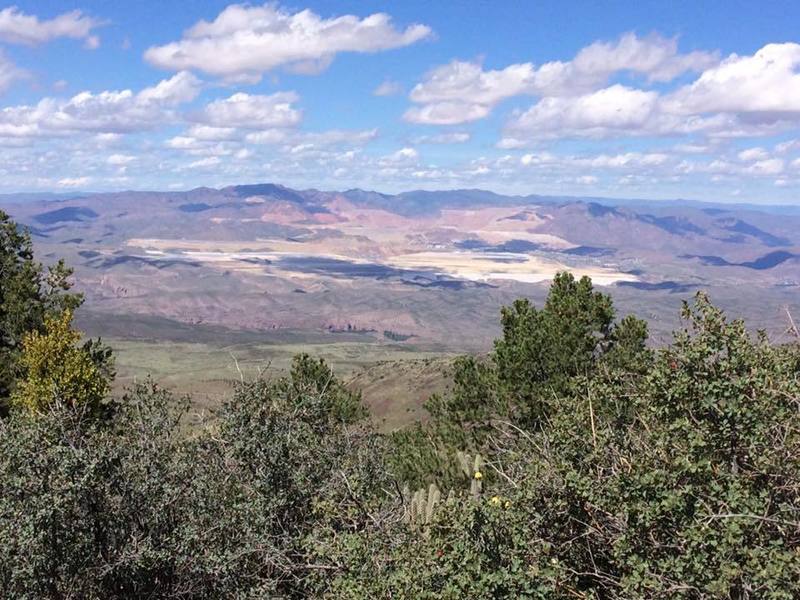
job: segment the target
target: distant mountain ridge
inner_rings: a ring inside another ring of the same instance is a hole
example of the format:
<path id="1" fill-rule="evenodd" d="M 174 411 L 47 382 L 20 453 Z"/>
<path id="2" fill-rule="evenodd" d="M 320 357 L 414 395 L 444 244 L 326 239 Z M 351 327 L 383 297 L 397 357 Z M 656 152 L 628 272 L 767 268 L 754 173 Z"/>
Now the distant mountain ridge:
<path id="1" fill-rule="evenodd" d="M 747 210 L 777 214 L 800 215 L 800 197 L 797 205 L 782 205 L 703 201 L 678 198 L 661 200 L 594 196 L 552 195 L 531 194 L 525 195 L 509 195 L 481 189 L 411 190 L 393 194 L 355 188 L 339 191 L 325 191 L 312 188 L 295 189 L 276 183 L 260 183 L 233 185 L 220 188 L 201 187 L 183 191 L 132 190 L 115 192 L 77 192 L 69 193 L 31 192 L 0 194 L 0 204 L 45 201 L 59 202 L 92 197 L 110 197 L 135 194 L 153 194 L 188 197 L 219 194 L 245 198 L 251 196 L 266 196 L 308 207 L 313 206 L 313 199 L 323 196 L 340 195 L 357 204 L 374 208 L 379 208 L 412 216 L 450 208 L 463 208 L 508 205 L 512 203 L 525 204 L 559 204 L 581 202 L 607 207 L 624 206 L 634 208 L 656 207 L 661 208 L 695 208 L 712 212 L 729 212 Z"/>
<path id="2" fill-rule="evenodd" d="M 386 193 L 357 189 L 341 191 L 300 190 L 269 182 L 179 191 L 135 191 L 93 194 L 0 196 L 0 206 L 30 230 L 39 255 L 47 262 L 62 257 L 75 269 L 76 287 L 86 295 L 88 310 L 111 315 L 139 315 L 246 330 L 295 330 L 315 333 L 343 331 L 378 332 L 393 331 L 392 344 L 402 339 L 459 350 L 479 347 L 496 336 L 497 307 L 521 297 L 536 297 L 555 273 L 565 270 L 591 277 L 597 286 L 612 288 L 617 298 L 650 311 L 654 330 L 668 330 L 660 307 L 674 307 L 675 298 L 703 289 L 770 327 L 775 324 L 775 307 L 796 303 L 800 280 L 800 213 L 748 206 L 675 201 L 616 200 L 607 198 L 542 195 L 511 196 L 478 189 Z"/>

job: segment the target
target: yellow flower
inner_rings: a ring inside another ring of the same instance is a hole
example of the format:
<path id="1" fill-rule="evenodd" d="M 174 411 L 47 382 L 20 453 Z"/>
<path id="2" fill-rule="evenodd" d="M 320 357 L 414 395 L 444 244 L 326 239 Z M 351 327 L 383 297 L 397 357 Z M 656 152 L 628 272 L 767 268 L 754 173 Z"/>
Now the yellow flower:
<path id="1" fill-rule="evenodd" d="M 482 479 L 482 473 L 479 471 L 475 471 L 474 475 L 474 479 L 478 480 Z"/>
<path id="2" fill-rule="evenodd" d="M 490 502 L 494 505 L 499 505 L 501 501 L 499 496 L 495 495 L 490 500 Z"/>
<path id="3" fill-rule="evenodd" d="M 504 504 L 504 508 L 508 509 L 509 508 L 511 504 L 510 501 L 506 501 Z"/>

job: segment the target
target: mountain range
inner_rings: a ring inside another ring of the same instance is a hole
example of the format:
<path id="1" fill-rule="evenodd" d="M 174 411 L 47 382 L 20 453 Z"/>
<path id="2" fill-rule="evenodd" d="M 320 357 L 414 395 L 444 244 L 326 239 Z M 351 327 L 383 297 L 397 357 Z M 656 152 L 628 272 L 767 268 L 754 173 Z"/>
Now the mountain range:
<path id="1" fill-rule="evenodd" d="M 62 256 L 74 267 L 77 286 L 86 296 L 86 310 L 92 321 L 112 331 L 117 316 L 164 319 L 177 323 L 222 327 L 238 332 L 283 331 L 369 335 L 391 344 L 414 343 L 456 350 L 485 348 L 497 332 L 499 306 L 523 295 L 540 300 L 553 273 L 565 269 L 591 276 L 594 282 L 610 291 L 620 306 L 647 314 L 657 334 L 665 335 L 676 325 L 676 300 L 703 288 L 730 311 L 779 334 L 783 327 L 783 306 L 796 306 L 800 280 L 800 212 L 793 207 L 762 207 L 682 201 L 656 201 L 540 196 L 505 196 L 482 190 L 416 191 L 391 195 L 356 189 L 339 192 L 294 189 L 271 183 L 178 191 L 62 195 L 14 195 L 0 198 L 0 206 L 29 228 L 41 256 L 48 261 Z"/>

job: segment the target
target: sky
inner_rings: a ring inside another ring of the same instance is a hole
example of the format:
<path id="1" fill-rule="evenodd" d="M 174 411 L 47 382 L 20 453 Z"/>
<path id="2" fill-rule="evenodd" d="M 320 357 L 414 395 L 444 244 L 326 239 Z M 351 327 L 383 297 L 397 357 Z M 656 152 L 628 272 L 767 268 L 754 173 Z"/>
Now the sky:
<path id="1" fill-rule="evenodd" d="M 390 192 L 420 189 L 484 188 L 501 193 L 596 196 L 651 199 L 685 198 L 719 202 L 800 204 L 800 8 L 797 1 L 536 1 L 314 1 L 299 3 L 235 4 L 213 1 L 34 0 L 0 8 L 0 193 L 46 191 L 180 190 L 269 181 L 303 189 L 345 190 L 355 187 Z"/>

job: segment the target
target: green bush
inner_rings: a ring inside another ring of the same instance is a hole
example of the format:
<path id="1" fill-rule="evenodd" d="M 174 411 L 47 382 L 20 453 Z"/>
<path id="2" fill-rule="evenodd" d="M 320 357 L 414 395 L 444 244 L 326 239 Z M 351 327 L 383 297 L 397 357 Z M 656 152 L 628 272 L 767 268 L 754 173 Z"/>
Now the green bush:
<path id="1" fill-rule="evenodd" d="M 226 597 L 305 596 L 317 575 L 310 560 L 330 536 L 359 528 L 368 519 L 384 474 L 380 438 L 351 422 L 362 411 L 358 397 L 348 393 L 323 365 L 299 357 L 289 378 L 241 385 L 213 429 L 187 438 L 178 424 L 186 406 L 155 387 L 140 385 L 117 404 L 111 419 L 90 419 L 77 407 L 59 403 L 36 415 L 16 411 L 0 425 L 0 477 L 4 492 L 0 500 L 0 589 L 5 597 L 32 598 Z"/>
<path id="2" fill-rule="evenodd" d="M 81 295 L 68 293 L 71 286 L 69 279 L 71 273 L 62 260 L 45 270 L 43 266 L 34 260 L 33 247 L 29 234 L 17 226 L 6 213 L 0 209 L 0 418 L 7 412 L 9 398 L 20 374 L 19 358 L 21 354 L 23 338 L 32 332 L 44 332 L 45 317 L 57 317 L 65 310 L 75 309 L 82 301 Z"/>

